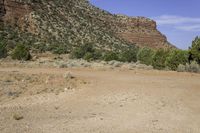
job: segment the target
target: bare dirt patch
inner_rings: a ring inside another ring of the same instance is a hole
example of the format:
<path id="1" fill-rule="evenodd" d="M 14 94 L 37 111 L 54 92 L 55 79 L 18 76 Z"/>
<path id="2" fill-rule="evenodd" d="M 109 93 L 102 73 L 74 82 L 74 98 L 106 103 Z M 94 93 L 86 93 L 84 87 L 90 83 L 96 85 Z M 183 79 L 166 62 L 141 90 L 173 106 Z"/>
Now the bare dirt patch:
<path id="1" fill-rule="evenodd" d="M 98 70 L 90 68 L 62 68 L 64 69 L 43 67 L 28 68 L 13 66 L 0 68 L 0 132 L 3 133 L 87 133 L 124 133 L 143 132 L 147 133 L 151 132 L 166 133 L 172 132 L 189 133 L 200 133 L 200 128 L 200 75 L 189 73 L 182 73 L 151 70 L 144 70 L 110 69 Z M 70 72 L 74 78 L 66 79 L 65 73 Z M 16 115 L 24 119 L 16 120 L 14 119 Z M 64 89 L 68 87 L 72 89 Z"/>

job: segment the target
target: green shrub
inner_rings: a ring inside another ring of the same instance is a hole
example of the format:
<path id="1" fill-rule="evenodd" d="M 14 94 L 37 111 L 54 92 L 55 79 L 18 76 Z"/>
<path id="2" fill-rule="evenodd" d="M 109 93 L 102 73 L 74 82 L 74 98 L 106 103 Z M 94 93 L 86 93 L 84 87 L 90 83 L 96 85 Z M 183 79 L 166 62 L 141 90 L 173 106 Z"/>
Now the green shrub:
<path id="1" fill-rule="evenodd" d="M 179 65 L 180 64 L 185 65 L 188 61 L 189 54 L 188 51 L 178 50 L 175 50 L 171 51 L 166 59 L 165 65 L 167 65 L 165 66 L 172 70 L 177 70 L 177 69 Z"/>
<path id="2" fill-rule="evenodd" d="M 88 53 L 94 53 L 95 51 L 95 49 L 94 49 L 92 44 L 87 44 L 83 45 L 79 47 L 74 49 L 71 54 L 71 58 L 76 58 L 77 59 L 84 58 L 85 54 Z"/>
<path id="3" fill-rule="evenodd" d="M 84 60 L 91 61 L 93 57 L 93 54 L 88 52 L 88 53 L 85 54 L 83 58 Z"/>
<path id="4" fill-rule="evenodd" d="M 118 55 L 120 55 L 118 53 L 110 51 L 111 52 L 106 52 L 103 58 L 105 61 L 110 61 L 114 60 L 118 61 L 119 59 Z"/>
<path id="5" fill-rule="evenodd" d="M 119 55 L 119 60 L 123 62 L 136 62 L 137 60 L 137 54 L 138 50 L 136 49 L 129 49 L 131 50 L 126 50 L 122 51 Z"/>
<path id="6" fill-rule="evenodd" d="M 95 60 L 102 59 L 102 51 L 98 50 L 95 49 L 94 53 L 93 54 L 92 60 Z"/>
<path id="7" fill-rule="evenodd" d="M 88 52 L 84 55 L 83 59 L 89 61 L 97 60 L 101 58 L 102 56 L 100 52 L 96 50 L 96 51 L 92 53 Z"/>
<path id="8" fill-rule="evenodd" d="M 6 45 L 2 43 L 0 43 L 0 58 L 4 58 L 7 57 L 7 52 Z"/>
<path id="9" fill-rule="evenodd" d="M 195 61 L 200 64 L 200 37 L 196 37 L 194 41 L 192 42 L 192 46 L 189 51 L 190 56 L 191 60 Z"/>
<path id="10" fill-rule="evenodd" d="M 54 54 L 67 54 L 68 53 L 67 46 L 63 45 L 59 45 L 61 46 L 57 46 L 54 50 L 52 50 Z"/>
<path id="11" fill-rule="evenodd" d="M 12 52 L 11 57 L 12 55 L 12 59 L 22 60 L 26 60 L 24 61 L 29 60 L 31 59 L 30 51 L 29 53 L 29 48 L 27 47 L 23 44 L 18 44 L 14 49 Z"/>
<path id="12" fill-rule="evenodd" d="M 16 41 L 12 40 L 8 40 L 7 42 L 6 40 L 6 45 L 7 51 L 11 51 L 15 48 L 16 44 Z"/>
<path id="13" fill-rule="evenodd" d="M 86 53 L 80 48 L 76 48 L 71 52 L 70 56 L 71 58 L 78 59 L 83 58 Z"/>
<path id="14" fill-rule="evenodd" d="M 92 44 L 86 44 L 78 48 L 75 48 L 70 55 L 72 59 L 73 58 L 79 59 L 82 58 L 88 61 L 95 60 L 97 60 L 101 58 L 102 56 L 101 52 L 100 51 L 100 50 L 95 49 Z"/>
<path id="15" fill-rule="evenodd" d="M 34 49 L 34 53 L 35 52 L 43 53 L 47 51 L 47 47 L 45 43 L 43 43 L 39 42 L 35 44 L 31 47 Z"/>
<path id="16" fill-rule="evenodd" d="M 168 50 L 160 49 L 158 50 L 157 50 L 153 56 L 152 64 L 155 69 L 159 69 L 160 70 L 165 68 L 165 62 L 167 57 L 169 53 L 169 51 Z"/>
<path id="17" fill-rule="evenodd" d="M 137 59 L 143 64 L 150 65 L 152 65 L 153 55 L 155 54 L 154 50 L 153 50 L 149 48 L 144 48 L 140 49 L 137 55 Z"/>
<path id="18" fill-rule="evenodd" d="M 40 43 L 37 49 L 40 50 L 40 48 L 43 52 L 43 50 L 46 51 L 50 51 L 54 54 L 60 54 L 58 55 L 62 54 L 66 54 L 69 53 L 68 46 L 69 45 L 63 44 L 53 43 L 55 44 L 50 44 L 46 46 L 47 45 L 43 44 L 43 47 Z"/>

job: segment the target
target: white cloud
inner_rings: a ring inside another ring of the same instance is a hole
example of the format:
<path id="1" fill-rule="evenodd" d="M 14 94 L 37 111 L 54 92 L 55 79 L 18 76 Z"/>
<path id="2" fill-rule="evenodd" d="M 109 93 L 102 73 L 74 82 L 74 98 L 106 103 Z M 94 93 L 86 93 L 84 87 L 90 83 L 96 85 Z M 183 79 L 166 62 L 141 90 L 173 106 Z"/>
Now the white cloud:
<path id="1" fill-rule="evenodd" d="M 163 16 L 155 17 L 154 16 L 154 20 L 156 20 L 157 24 L 160 26 L 166 26 L 164 25 L 172 26 L 172 28 L 173 28 L 184 31 L 200 31 L 200 18 L 185 17 L 172 15 L 161 15 Z"/>
<path id="2" fill-rule="evenodd" d="M 197 25 L 192 25 L 186 26 L 188 25 L 182 26 L 177 26 L 176 29 L 187 31 L 198 31 L 196 32 L 200 31 L 200 24 L 195 24 Z"/>
<path id="3" fill-rule="evenodd" d="M 159 25 L 172 24 L 176 24 L 191 23 L 200 23 L 200 18 L 183 17 L 179 16 L 169 15 L 161 15 L 163 16 L 155 17 L 155 19 Z"/>

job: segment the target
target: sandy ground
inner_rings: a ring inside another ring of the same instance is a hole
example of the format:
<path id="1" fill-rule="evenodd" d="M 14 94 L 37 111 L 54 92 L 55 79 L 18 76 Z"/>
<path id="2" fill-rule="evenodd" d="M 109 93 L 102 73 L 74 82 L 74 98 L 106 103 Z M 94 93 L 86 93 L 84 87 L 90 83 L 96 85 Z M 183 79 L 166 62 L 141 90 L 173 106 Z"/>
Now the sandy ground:
<path id="1" fill-rule="evenodd" d="M 118 69 L 98 70 L 86 68 L 67 69 L 49 68 L 31 68 L 9 67 L 0 67 L 0 133 L 200 133 L 200 74 L 184 73 L 150 70 L 122 70 Z M 69 71 L 75 77 L 70 79 L 66 79 L 64 74 Z M 16 120 L 16 116 L 21 117 L 20 120 Z"/>

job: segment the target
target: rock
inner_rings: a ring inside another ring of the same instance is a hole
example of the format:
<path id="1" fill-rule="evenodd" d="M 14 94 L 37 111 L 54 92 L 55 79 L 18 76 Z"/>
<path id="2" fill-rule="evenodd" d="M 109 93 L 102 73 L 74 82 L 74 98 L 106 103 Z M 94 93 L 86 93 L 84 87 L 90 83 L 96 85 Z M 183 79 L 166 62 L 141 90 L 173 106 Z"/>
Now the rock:
<path id="1" fill-rule="evenodd" d="M 14 114 L 13 116 L 13 120 L 14 119 L 18 121 L 23 119 L 24 117 L 23 116 L 18 114 Z"/>
<path id="2" fill-rule="evenodd" d="M 174 47 L 174 46 L 170 44 L 167 40 L 166 36 L 162 34 L 157 30 L 157 26 L 155 21 L 148 18 L 142 17 L 130 17 L 123 15 L 117 15 L 117 21 L 115 22 L 113 22 L 113 24 L 116 28 L 116 31 L 119 36 L 120 37 L 127 41 L 131 43 L 134 43 L 139 46 L 146 47 L 157 48 L 155 49 L 164 48 L 169 48 Z"/>
<path id="3" fill-rule="evenodd" d="M 64 74 L 64 78 L 67 79 L 73 79 L 75 77 L 73 77 L 71 72 L 67 72 Z"/>
<path id="4" fill-rule="evenodd" d="M 105 65 L 108 63 L 105 61 L 101 61 L 98 63 Z"/>
<path id="5" fill-rule="evenodd" d="M 113 67 L 121 67 L 123 63 L 121 62 L 116 61 L 115 63 L 114 61 Z"/>
<path id="6" fill-rule="evenodd" d="M 28 5 L 28 3 L 23 2 L 20 0 L 0 0 L 0 7 L 1 5 L 0 10 L 1 8 L 0 12 L 1 16 L 0 14 L 0 19 L 4 21 L 4 22 L 8 22 L 13 25 L 17 24 L 20 27 L 24 24 L 21 22 L 26 20 L 22 20 L 22 16 L 23 17 L 27 15 L 32 12 L 32 7 Z"/>
<path id="7" fill-rule="evenodd" d="M 105 66 L 103 63 L 94 62 L 90 64 L 92 65 L 91 66 L 95 68 L 101 68 Z"/>
<path id="8" fill-rule="evenodd" d="M 153 66 L 148 66 L 144 64 L 139 64 L 135 67 L 139 69 L 152 70 L 153 68 Z"/>
<path id="9" fill-rule="evenodd" d="M 124 63 L 117 61 L 116 61 L 112 60 L 114 61 L 110 61 L 109 60 L 108 65 L 110 65 L 114 67 L 119 67 Z"/>
<path id="10" fill-rule="evenodd" d="M 35 55 L 36 56 L 32 56 L 32 60 L 35 61 L 38 59 L 39 59 L 39 57 Z"/>

